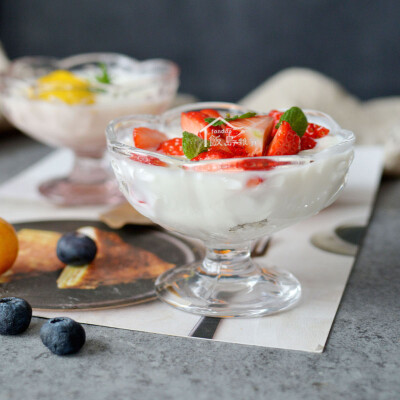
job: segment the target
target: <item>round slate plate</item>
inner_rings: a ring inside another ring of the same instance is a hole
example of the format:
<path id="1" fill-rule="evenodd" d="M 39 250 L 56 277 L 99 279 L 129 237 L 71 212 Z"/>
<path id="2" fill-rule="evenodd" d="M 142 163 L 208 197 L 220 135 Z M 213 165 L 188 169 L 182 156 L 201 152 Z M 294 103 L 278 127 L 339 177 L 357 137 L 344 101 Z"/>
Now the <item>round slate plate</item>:
<path id="1" fill-rule="evenodd" d="M 34 308 L 47 310 L 60 309 L 99 309 L 126 306 L 151 300 L 155 298 L 154 285 L 154 279 L 147 279 L 137 280 L 130 283 L 110 286 L 100 286 L 95 289 L 58 289 L 56 281 L 61 271 L 40 274 L 36 276 L 31 276 L 6 283 L 0 284 L 0 297 L 10 296 L 21 297 L 27 300 Z M 151 252 L 165 261 L 179 266 L 202 258 L 203 251 L 193 243 L 177 237 L 160 228 L 149 226 L 128 225 L 118 230 L 111 229 L 101 222 L 84 220 L 78 221 L 42 221 L 13 224 L 17 231 L 24 228 L 56 231 L 63 233 L 75 230 L 84 226 L 92 226 L 100 229 L 117 233 L 122 239 L 128 243 Z"/>

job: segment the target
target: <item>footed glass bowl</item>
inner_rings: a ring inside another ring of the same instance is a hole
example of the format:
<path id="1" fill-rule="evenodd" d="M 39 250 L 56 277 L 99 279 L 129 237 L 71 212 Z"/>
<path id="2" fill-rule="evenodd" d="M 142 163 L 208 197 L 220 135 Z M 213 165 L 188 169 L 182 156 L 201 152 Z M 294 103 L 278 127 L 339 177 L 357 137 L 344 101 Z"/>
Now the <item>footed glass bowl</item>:
<path id="1" fill-rule="evenodd" d="M 103 157 L 106 147 L 104 131 L 109 121 L 117 117 L 132 113 L 160 114 L 169 107 L 177 91 L 179 71 L 175 64 L 167 60 L 155 59 L 140 62 L 127 56 L 111 53 L 92 53 L 78 55 L 60 60 L 44 57 L 26 57 L 15 60 L 0 80 L 1 100 L 4 113 L 11 123 L 23 132 L 37 140 L 51 146 L 69 148 L 75 153 L 75 164 L 69 176 L 43 183 L 39 188 L 40 192 L 55 204 L 67 205 L 104 204 L 120 202 L 122 198 L 115 181 L 108 170 L 108 162 L 104 162 Z M 60 70 L 68 72 L 56 76 L 50 74 Z"/>
<path id="2" fill-rule="evenodd" d="M 354 134 L 340 128 L 329 116 L 317 111 L 306 111 L 308 121 L 328 127 L 332 133 L 340 138 L 339 142 L 315 154 L 307 153 L 291 156 L 258 157 L 212 160 L 193 162 L 139 149 L 133 146 L 132 131 L 134 127 L 145 126 L 163 131 L 172 137 L 181 134 L 180 121 L 181 112 L 211 108 L 219 110 L 223 115 L 228 111 L 231 115 L 248 111 L 234 104 L 212 102 L 193 104 L 171 110 L 158 117 L 142 115 L 128 116 L 111 121 L 107 129 L 107 139 L 111 162 L 121 190 L 129 202 L 141 213 L 166 229 L 203 241 L 207 249 L 205 258 L 200 262 L 171 269 L 157 279 L 156 290 L 160 299 L 177 308 L 197 314 L 221 317 L 254 317 L 274 313 L 288 308 L 299 300 L 301 293 L 300 283 L 291 273 L 270 268 L 262 262 L 251 260 L 250 253 L 252 241 L 271 234 L 292 224 L 316 214 L 335 200 L 344 186 L 353 155 Z"/>

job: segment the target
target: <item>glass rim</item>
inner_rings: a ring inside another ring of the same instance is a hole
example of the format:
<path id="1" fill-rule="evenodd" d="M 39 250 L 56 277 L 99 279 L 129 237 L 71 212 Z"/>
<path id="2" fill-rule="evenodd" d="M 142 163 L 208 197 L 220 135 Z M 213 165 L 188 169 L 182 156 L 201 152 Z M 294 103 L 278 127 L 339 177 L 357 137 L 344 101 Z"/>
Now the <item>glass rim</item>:
<path id="1" fill-rule="evenodd" d="M 173 108 L 158 116 L 147 114 L 134 114 L 121 117 L 111 120 L 106 129 L 106 137 L 109 150 L 124 156 L 130 157 L 134 154 L 156 158 L 172 166 L 181 167 L 188 169 L 195 169 L 195 165 L 220 165 L 230 163 L 236 163 L 242 160 L 257 161 L 269 161 L 281 163 L 275 166 L 277 167 L 291 165 L 302 165 L 328 158 L 344 152 L 352 147 L 355 141 L 354 133 L 348 130 L 341 128 L 332 117 L 320 111 L 309 109 L 303 109 L 304 113 L 310 115 L 314 114 L 325 118 L 342 137 L 343 140 L 319 152 L 308 154 L 287 155 L 273 156 L 260 156 L 194 161 L 182 159 L 148 150 L 141 149 L 122 142 L 117 138 L 117 126 L 122 123 L 137 120 L 141 120 L 161 124 L 170 117 L 178 113 L 190 111 L 195 109 L 210 108 L 227 108 L 245 113 L 251 111 L 249 108 L 237 104 L 226 102 L 197 102 Z M 259 113 L 262 115 L 268 115 L 264 113 Z M 280 112 L 285 110 L 278 109 Z"/>

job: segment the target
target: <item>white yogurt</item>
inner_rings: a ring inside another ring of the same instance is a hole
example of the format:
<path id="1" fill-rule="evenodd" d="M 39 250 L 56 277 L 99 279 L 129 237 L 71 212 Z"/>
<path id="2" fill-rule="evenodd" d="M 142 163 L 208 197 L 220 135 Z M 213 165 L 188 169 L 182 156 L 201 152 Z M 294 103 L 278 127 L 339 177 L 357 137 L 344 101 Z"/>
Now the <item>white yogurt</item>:
<path id="1" fill-rule="evenodd" d="M 283 166 L 267 171 L 209 172 L 188 170 L 178 167 L 159 167 L 130 160 L 112 152 L 112 164 L 122 191 L 133 206 L 142 214 L 168 229 L 203 240 L 213 246 L 222 248 L 229 244 L 237 244 L 270 234 L 317 213 L 335 200 L 345 183 L 346 177 L 353 155 L 350 145 L 345 151 L 333 153 L 324 158 L 317 159 L 302 165 L 293 165 Z M 322 152 L 345 139 L 340 134 L 330 135 L 317 141 L 317 145 L 314 149 L 300 152 L 300 156 Z M 253 188 L 246 185 L 251 178 L 261 178 L 262 182 Z"/>
<path id="2" fill-rule="evenodd" d="M 100 85 L 107 91 L 96 93 L 95 103 L 90 105 L 69 105 L 61 101 L 47 101 L 28 98 L 28 93 L 32 82 L 23 82 L 10 89 L 7 95 L 2 96 L 4 111 L 8 119 L 19 129 L 38 140 L 50 145 L 68 147 L 83 155 L 101 155 L 105 148 L 106 144 L 104 132 L 109 120 L 128 114 L 158 114 L 166 110 L 175 94 L 175 89 L 166 91 L 158 83 L 154 83 L 154 75 L 138 75 L 130 74 L 123 70 L 111 69 L 110 74 L 113 80 L 113 85 Z M 94 82 L 94 74 L 75 74 Z"/>

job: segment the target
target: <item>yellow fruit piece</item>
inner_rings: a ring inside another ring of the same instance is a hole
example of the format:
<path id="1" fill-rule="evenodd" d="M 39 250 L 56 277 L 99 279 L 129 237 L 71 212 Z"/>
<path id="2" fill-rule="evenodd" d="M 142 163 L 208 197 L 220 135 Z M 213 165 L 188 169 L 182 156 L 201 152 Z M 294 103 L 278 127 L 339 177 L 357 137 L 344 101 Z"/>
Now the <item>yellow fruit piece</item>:
<path id="1" fill-rule="evenodd" d="M 17 257 L 18 253 L 18 239 L 15 231 L 12 225 L 5 221 L 4 219 L 0 218 L 0 275 L 10 269 L 13 265 Z"/>
<path id="2" fill-rule="evenodd" d="M 37 80 L 37 86 L 35 89 L 33 97 L 47 101 L 51 101 L 57 99 L 71 105 L 76 104 L 93 104 L 95 101 L 95 95 L 90 89 L 90 82 L 78 77 L 69 71 L 63 70 L 56 70 L 42 77 Z"/>

